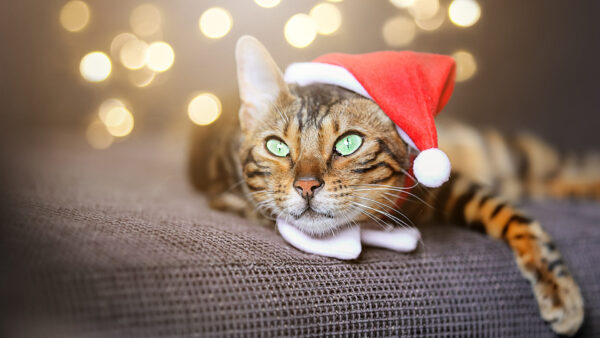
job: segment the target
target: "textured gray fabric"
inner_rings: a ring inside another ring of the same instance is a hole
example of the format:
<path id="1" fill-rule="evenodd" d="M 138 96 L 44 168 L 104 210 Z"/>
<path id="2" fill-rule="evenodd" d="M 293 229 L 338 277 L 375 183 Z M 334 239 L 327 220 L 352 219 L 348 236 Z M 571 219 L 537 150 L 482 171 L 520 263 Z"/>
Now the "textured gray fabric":
<path id="1" fill-rule="evenodd" d="M 243 219 L 207 209 L 205 198 L 191 189 L 185 178 L 186 147 L 182 137 L 148 138 L 138 137 L 103 151 L 90 150 L 77 134 L 36 139 L 15 149 L 5 145 L 1 243 L 5 261 L 2 279 L 3 336 L 22 337 L 73 336 L 79 337 L 188 336 L 320 336 L 346 334 L 362 336 L 525 336 L 552 336 L 551 331 L 540 318 L 528 283 L 520 276 L 506 245 L 452 225 L 423 226 L 423 243 L 415 254 L 401 254 L 368 247 L 357 261 L 345 262 L 301 253 L 287 245 L 272 228 L 261 227 Z M 582 336 L 600 336 L 600 229 L 600 208 L 594 203 L 548 202 L 525 206 L 552 234 L 580 285 L 586 302 L 586 320 Z"/>

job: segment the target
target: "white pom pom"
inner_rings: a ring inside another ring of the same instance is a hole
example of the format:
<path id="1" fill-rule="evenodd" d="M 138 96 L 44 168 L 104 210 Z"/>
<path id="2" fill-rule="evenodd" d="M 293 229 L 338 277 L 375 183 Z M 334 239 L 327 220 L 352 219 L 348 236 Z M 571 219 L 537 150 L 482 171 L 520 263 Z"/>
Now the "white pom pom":
<path id="1" fill-rule="evenodd" d="M 413 171 L 419 183 L 432 188 L 441 186 L 444 183 L 449 179 L 451 167 L 450 162 L 446 154 L 442 151 L 436 148 L 431 148 L 423 151 L 415 158 L 413 166 Z"/>

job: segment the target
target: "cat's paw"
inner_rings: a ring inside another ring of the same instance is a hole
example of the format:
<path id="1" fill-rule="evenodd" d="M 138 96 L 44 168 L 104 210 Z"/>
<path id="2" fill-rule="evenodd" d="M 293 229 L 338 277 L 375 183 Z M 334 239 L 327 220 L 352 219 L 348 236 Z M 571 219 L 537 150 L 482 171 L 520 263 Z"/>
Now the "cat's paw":
<path id="1" fill-rule="evenodd" d="M 530 281 L 538 304 L 541 316 L 551 327 L 555 333 L 562 335 L 574 335 L 579 329 L 584 319 L 584 306 L 579 287 L 571 275 L 556 246 L 551 239 L 543 230 L 538 222 L 534 221 L 524 224 L 520 227 L 516 226 L 508 232 L 509 243 L 515 252 L 518 264 L 524 277 Z"/>
<path id="2" fill-rule="evenodd" d="M 555 333 L 563 335 L 574 335 L 580 327 L 584 318 L 584 309 L 583 300 L 578 286 L 570 275 L 565 275 L 561 276 L 556 276 L 550 281 L 539 282 L 533 287 L 540 307 L 541 316 L 552 328 Z"/>

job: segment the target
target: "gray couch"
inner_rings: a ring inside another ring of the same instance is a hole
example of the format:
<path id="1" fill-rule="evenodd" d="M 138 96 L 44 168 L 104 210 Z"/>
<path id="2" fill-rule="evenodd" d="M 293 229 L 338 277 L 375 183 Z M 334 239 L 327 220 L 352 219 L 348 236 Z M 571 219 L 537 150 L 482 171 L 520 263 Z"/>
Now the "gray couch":
<path id="1" fill-rule="evenodd" d="M 553 336 L 540 317 L 528 283 L 520 275 L 506 245 L 447 223 L 422 227 L 424 244 L 414 254 L 401 254 L 369 247 L 358 260 L 347 262 L 305 254 L 288 246 L 272 228 L 261 227 L 238 217 L 208 209 L 205 198 L 192 190 L 185 173 L 187 147 L 185 136 L 136 137 L 103 151 L 94 151 L 84 144 L 82 134 L 56 133 L 2 143 L 2 231 L 0 241 L 4 271 L 0 280 L 3 316 L 0 334 L 4 337 L 68 337 L 241 336 L 320 336 L 345 334 L 355 336 Z M 586 319 L 580 336 L 600 336 L 600 210 L 598 204 L 578 202 L 527 203 L 523 207 L 542 222 L 555 239 L 581 288 L 586 302 Z"/>

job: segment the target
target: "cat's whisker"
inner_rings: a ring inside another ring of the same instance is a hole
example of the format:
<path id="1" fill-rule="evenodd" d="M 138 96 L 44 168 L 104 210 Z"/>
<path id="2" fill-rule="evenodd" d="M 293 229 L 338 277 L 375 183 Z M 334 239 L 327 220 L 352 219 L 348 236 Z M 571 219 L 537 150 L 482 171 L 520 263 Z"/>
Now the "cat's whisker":
<path id="1" fill-rule="evenodd" d="M 275 215 L 275 219 L 276 221 L 281 218 L 281 216 L 285 211 L 284 207 L 283 209 L 281 209 L 278 211 L 276 217 Z M 287 217 L 286 215 L 286 219 L 287 221 Z"/>
<path id="2" fill-rule="evenodd" d="M 409 199 L 408 199 L 404 196 L 400 194 L 396 194 L 386 191 L 382 191 L 380 196 L 384 198 L 388 201 L 394 205 L 398 203 L 397 200 L 401 200 L 404 202 L 419 202 L 424 203 L 427 207 L 432 208 L 434 208 L 432 206 L 418 196 L 414 194 L 405 191 L 401 192 L 406 195 L 408 195 L 414 197 L 417 201 Z M 371 192 L 381 190 L 389 190 L 387 189 L 377 189 L 370 188 L 372 189 L 354 189 L 355 192 L 367 191 Z M 391 200 L 387 197 L 384 195 L 387 195 L 393 197 L 397 199 L 396 202 L 395 202 Z M 375 192 L 378 193 L 380 192 Z"/>
<path id="3" fill-rule="evenodd" d="M 409 177 L 413 182 L 415 182 L 412 187 L 414 188 L 415 187 L 419 185 L 417 178 L 415 177 L 411 174 L 406 169 L 402 168 L 400 168 L 401 172 L 405 175 Z"/>
<path id="4" fill-rule="evenodd" d="M 410 189 L 414 188 L 419 184 L 417 183 L 416 183 L 411 186 L 407 187 L 401 187 L 389 185 L 379 184 L 356 184 L 351 186 L 369 186 L 382 187 L 398 189 Z"/>
<path id="5" fill-rule="evenodd" d="M 273 106 L 276 111 L 277 111 L 281 118 L 285 123 L 288 123 L 289 121 L 286 117 L 282 112 L 280 108 L 279 108 L 277 104 L 276 104 L 274 105 Z"/>
<path id="6" fill-rule="evenodd" d="M 394 188 L 388 187 L 390 188 L 375 188 L 353 189 L 353 191 L 374 191 L 383 190 L 388 191 L 388 190 L 400 192 L 409 196 L 413 197 L 420 202 L 424 203 L 427 207 L 434 208 L 430 204 L 417 195 L 407 190 L 405 190 L 401 188 Z M 405 199 L 403 200 L 410 201 L 405 196 L 394 194 L 392 194 L 388 192 L 387 194 L 395 197 Z"/>
<path id="7" fill-rule="evenodd" d="M 357 191 L 363 191 L 382 190 L 390 190 L 400 192 L 408 192 L 411 190 L 408 188 L 403 188 L 383 187 L 360 187 L 355 189 Z"/>
<path id="8" fill-rule="evenodd" d="M 359 226 L 356 221 L 351 218 L 350 217 L 350 216 L 345 213 L 342 213 L 340 214 L 347 222 L 343 224 L 352 224 L 356 226 Z"/>
<path id="9" fill-rule="evenodd" d="M 387 197 L 385 192 L 382 192 L 381 195 L 384 199 L 390 203 L 395 206 L 397 205 L 398 198 L 396 198 L 396 201 L 392 201 L 389 197 Z"/>
<path id="10" fill-rule="evenodd" d="M 270 208 L 270 204 L 275 200 L 273 199 L 267 199 L 269 200 L 262 201 L 258 203 L 255 205 L 257 208 L 261 208 L 263 209 L 268 208 L 266 209 Z"/>
<path id="11" fill-rule="evenodd" d="M 394 210 L 394 205 L 393 201 L 391 205 L 390 205 L 383 203 L 377 201 L 366 197 L 361 195 L 352 194 L 351 196 L 362 199 L 370 201 L 380 205 L 384 208 L 384 211 L 393 210 Z"/>
<path id="12" fill-rule="evenodd" d="M 361 203 L 355 202 L 350 202 L 352 203 L 361 205 L 363 207 L 373 211 L 381 214 L 387 217 L 395 223 L 402 227 L 410 227 L 410 225 L 405 222 L 397 217 L 388 212 L 387 211 L 365 205 Z"/>
<path id="13" fill-rule="evenodd" d="M 361 207 L 354 205 L 350 205 L 353 207 L 361 213 L 367 216 L 368 217 L 378 225 L 382 227 L 383 229 L 388 230 L 393 229 L 393 226 L 385 222 L 378 217 Z"/>
<path id="14" fill-rule="evenodd" d="M 257 211 L 264 217 L 271 220 L 275 220 L 273 217 L 273 210 L 271 203 L 276 200 L 274 199 L 276 198 L 272 197 L 261 201 L 254 204 L 255 208 L 256 212 Z M 264 193 L 272 194 L 273 193 L 267 192 Z"/>
<path id="15" fill-rule="evenodd" d="M 258 206 L 274 201 L 274 198 L 272 197 L 267 199 L 266 199 L 256 203 L 257 207 Z"/>
<path id="16" fill-rule="evenodd" d="M 289 116 L 285 115 L 287 114 L 282 113 L 282 110 L 279 104 L 277 103 L 275 103 L 274 106 L 275 108 L 279 113 L 287 124 L 288 123 L 290 122 Z"/>
<path id="17" fill-rule="evenodd" d="M 374 209 L 372 210 L 379 210 L 379 212 L 385 215 L 400 224 L 401 226 L 406 227 L 414 226 L 414 225 L 411 220 L 399 211 L 388 205 L 369 198 L 354 195 L 355 197 L 370 201 L 377 204 L 382 206 L 385 210 Z M 407 221 L 411 223 L 412 224 L 408 224 L 404 221 L 393 215 L 385 209 L 386 207 L 405 218 Z"/>
<path id="18" fill-rule="evenodd" d="M 358 211 L 358 212 L 363 214 L 365 215 L 372 220 L 378 225 L 382 227 L 383 229 L 388 230 L 392 229 L 393 227 L 386 223 L 381 221 L 380 219 L 367 211 L 362 209 L 362 208 L 355 206 L 351 205 L 348 207 L 351 207 Z"/>
<path id="19" fill-rule="evenodd" d="M 432 209 L 436 209 L 426 201 L 417 195 L 409 192 L 403 192 L 404 194 L 414 198 L 419 202 Z M 415 202 L 415 201 L 408 199 L 404 196 L 400 194 L 396 194 L 389 192 L 383 192 L 383 194 L 401 199 L 407 202 Z"/>
<path id="20" fill-rule="evenodd" d="M 416 227 L 415 225 L 410 218 L 402 213 L 400 209 L 396 208 L 394 208 L 395 213 L 399 214 L 400 215 L 408 221 L 411 225 L 411 226 Z M 381 196 L 382 197 L 394 205 L 398 204 L 397 203 L 397 199 L 396 201 L 392 201 L 391 199 L 384 195 L 388 194 L 384 192 Z M 398 199 L 399 198 L 398 195 L 390 194 L 390 195 L 394 196 Z"/>

